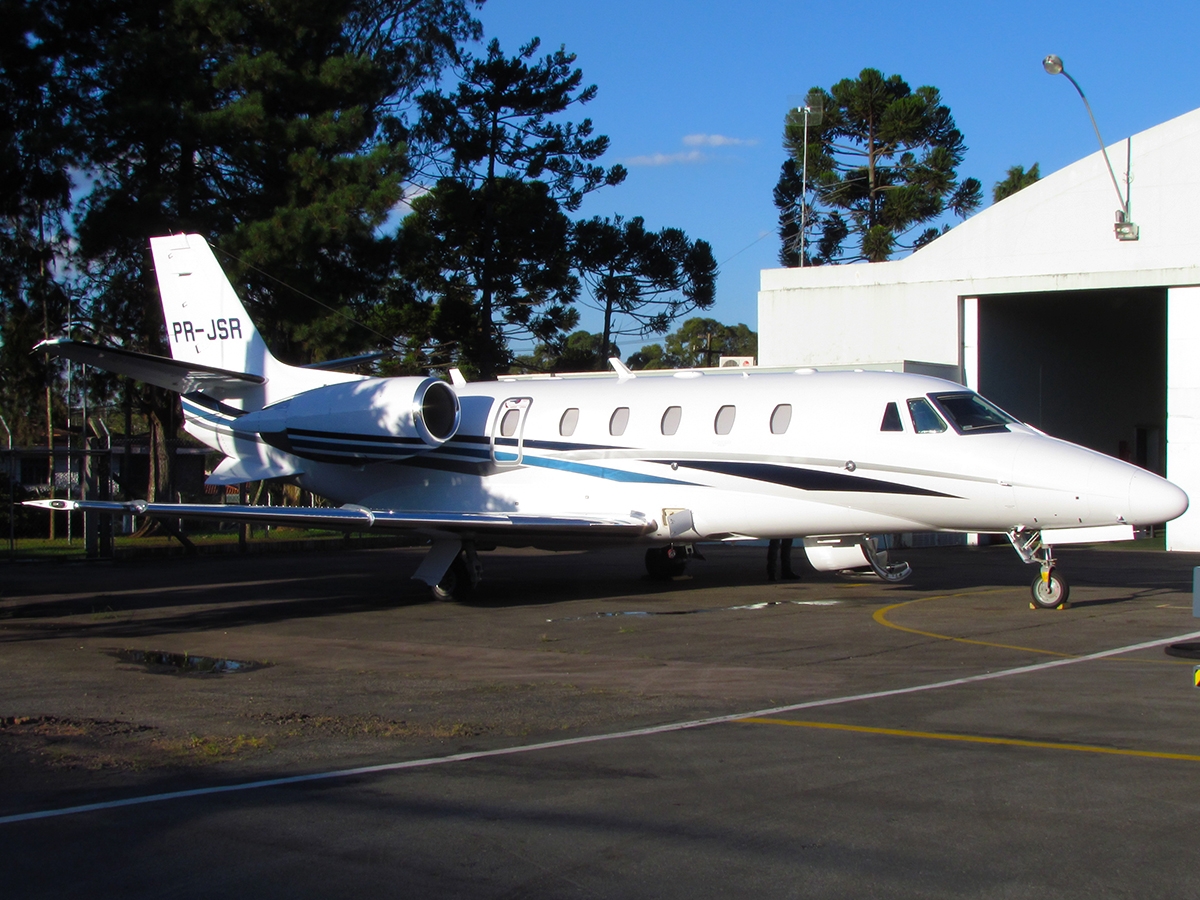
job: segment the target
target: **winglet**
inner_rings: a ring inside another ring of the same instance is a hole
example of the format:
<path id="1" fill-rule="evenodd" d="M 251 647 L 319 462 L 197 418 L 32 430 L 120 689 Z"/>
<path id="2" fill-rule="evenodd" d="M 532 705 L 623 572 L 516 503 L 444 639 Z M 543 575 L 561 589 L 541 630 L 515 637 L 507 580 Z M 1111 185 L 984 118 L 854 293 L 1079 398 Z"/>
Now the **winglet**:
<path id="1" fill-rule="evenodd" d="M 634 372 L 627 367 L 619 358 L 613 357 L 607 360 L 618 376 L 619 381 L 629 380 L 637 377 Z"/>

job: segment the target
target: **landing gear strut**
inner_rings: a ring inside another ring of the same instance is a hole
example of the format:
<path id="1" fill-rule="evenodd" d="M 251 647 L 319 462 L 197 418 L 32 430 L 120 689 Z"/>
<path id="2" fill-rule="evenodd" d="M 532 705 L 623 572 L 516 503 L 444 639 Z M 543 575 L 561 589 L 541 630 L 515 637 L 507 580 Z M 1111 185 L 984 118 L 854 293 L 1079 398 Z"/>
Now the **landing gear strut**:
<path id="1" fill-rule="evenodd" d="M 1055 572 L 1055 562 L 1051 546 L 1043 543 L 1040 531 L 1025 532 L 1021 530 L 1015 529 L 1007 533 L 1008 539 L 1024 563 L 1040 565 L 1040 574 L 1034 578 L 1031 587 L 1031 608 L 1044 609 L 1062 609 L 1068 607 L 1069 585 Z"/>

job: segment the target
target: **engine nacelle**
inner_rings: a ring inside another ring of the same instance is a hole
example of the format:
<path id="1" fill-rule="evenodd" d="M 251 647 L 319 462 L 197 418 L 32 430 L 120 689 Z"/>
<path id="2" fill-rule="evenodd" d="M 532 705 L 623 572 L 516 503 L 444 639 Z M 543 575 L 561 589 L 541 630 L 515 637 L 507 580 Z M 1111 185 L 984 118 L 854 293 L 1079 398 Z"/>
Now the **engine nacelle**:
<path id="1" fill-rule="evenodd" d="M 415 377 L 374 378 L 319 387 L 236 419 L 234 432 L 258 434 L 263 441 L 298 457 L 320 461 L 358 464 L 405 459 L 434 449 L 455 435 L 462 417 L 458 398 L 450 386 L 436 379 Z"/>
<path id="2" fill-rule="evenodd" d="M 877 540 L 863 535 L 804 538 L 803 542 L 806 555 L 810 563 L 817 571 L 843 571 L 869 567 L 878 577 L 890 583 L 902 582 L 912 571 L 906 562 L 888 564 L 887 550 L 879 550 Z"/>

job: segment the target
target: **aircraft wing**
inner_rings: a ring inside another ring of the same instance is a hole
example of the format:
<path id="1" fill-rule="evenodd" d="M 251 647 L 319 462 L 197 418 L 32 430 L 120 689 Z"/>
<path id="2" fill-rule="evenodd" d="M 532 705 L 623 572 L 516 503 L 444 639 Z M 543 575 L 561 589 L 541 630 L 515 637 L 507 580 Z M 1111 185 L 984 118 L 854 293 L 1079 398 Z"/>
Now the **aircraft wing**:
<path id="1" fill-rule="evenodd" d="M 398 511 L 350 506 L 335 508 L 149 503 L 145 501 L 116 502 L 104 501 L 54 500 L 25 501 L 24 505 L 53 510 L 78 510 L 125 515 L 142 515 L 165 518 L 194 518 L 311 528 L 323 528 L 362 531 L 422 534 L 431 537 L 455 536 L 460 537 L 486 536 L 495 539 L 529 536 L 561 537 L 577 536 L 637 537 L 657 531 L 657 523 L 638 512 L 626 515 L 566 516 L 495 512 Z"/>
<path id="2" fill-rule="evenodd" d="M 266 382 L 263 376 L 241 373 L 129 350 L 63 339 L 52 339 L 40 342 L 34 349 L 44 351 L 51 355 L 98 368 L 181 393 L 201 391 L 223 393 L 236 393 Z"/>

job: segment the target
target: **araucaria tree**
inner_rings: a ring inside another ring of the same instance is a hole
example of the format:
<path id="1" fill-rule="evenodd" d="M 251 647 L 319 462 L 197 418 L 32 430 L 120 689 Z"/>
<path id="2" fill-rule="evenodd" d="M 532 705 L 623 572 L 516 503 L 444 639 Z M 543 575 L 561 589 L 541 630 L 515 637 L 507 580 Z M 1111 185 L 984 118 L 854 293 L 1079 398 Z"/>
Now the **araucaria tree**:
<path id="1" fill-rule="evenodd" d="M 856 78 L 839 81 L 828 91 L 812 89 L 823 97 L 823 115 L 818 123 L 810 122 L 807 132 L 807 196 L 802 188 L 805 122 L 801 110 L 788 112 L 783 143 L 788 154 L 773 196 L 780 211 L 781 262 L 788 266 L 888 260 L 893 254 L 922 247 L 947 230 L 946 213 L 963 219 L 981 205 L 981 184 L 974 178 L 959 179 L 958 172 L 967 148 L 950 112 L 936 88 L 925 85 L 914 90 L 898 75 L 887 76 L 869 67 Z M 801 240 L 802 207 L 806 207 L 804 236 Z"/>
<path id="2" fill-rule="evenodd" d="M 691 241 L 681 229 L 667 227 L 657 232 L 648 231 L 641 216 L 627 221 L 618 216 L 614 220 L 598 218 L 577 222 L 574 231 L 575 253 L 579 271 L 588 288 L 586 303 L 601 312 L 603 319 L 594 365 L 602 368 L 613 351 L 614 335 L 664 334 L 677 318 L 695 310 L 707 310 L 714 304 L 717 267 L 710 245 L 704 240 Z"/>
<path id="3" fill-rule="evenodd" d="M 539 42 L 534 38 L 513 57 L 506 56 L 495 39 L 481 57 L 469 59 L 459 68 L 459 84 L 451 93 L 430 92 L 421 97 L 422 117 L 412 135 L 416 178 L 432 188 L 415 199 L 401 234 L 409 275 L 416 284 L 429 310 L 424 333 L 413 337 L 429 347 L 425 362 L 466 364 L 484 378 L 505 370 L 511 361 L 508 340 L 519 337 L 549 343 L 576 325 L 579 281 L 573 269 L 568 212 L 577 210 L 586 194 L 602 186 L 619 184 L 627 174 L 619 164 L 607 169 L 595 162 L 608 149 L 608 137 L 592 135 L 592 121 L 567 122 L 560 115 L 593 99 L 596 86 L 581 87 L 582 74 L 564 48 L 537 59 Z"/>

